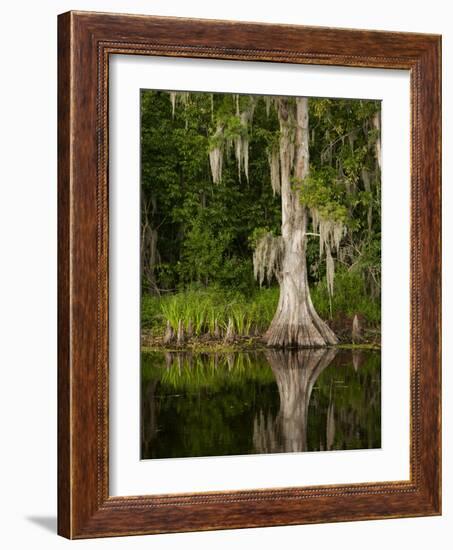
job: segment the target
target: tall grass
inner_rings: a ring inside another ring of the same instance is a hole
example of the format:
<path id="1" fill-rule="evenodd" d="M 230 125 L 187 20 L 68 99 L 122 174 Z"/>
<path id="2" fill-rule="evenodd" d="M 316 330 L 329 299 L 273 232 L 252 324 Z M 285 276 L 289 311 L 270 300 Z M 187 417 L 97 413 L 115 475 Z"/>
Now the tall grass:
<path id="1" fill-rule="evenodd" d="M 142 327 L 151 328 L 156 332 L 163 331 L 168 323 L 175 333 L 181 320 L 186 332 L 190 326 L 195 336 L 224 334 L 230 324 L 236 336 L 247 336 L 263 331 L 270 323 L 275 312 L 278 300 L 278 288 L 260 290 L 249 298 L 238 292 L 212 288 L 200 290 L 189 290 L 170 295 L 158 297 L 144 295 L 142 299 Z"/>
<path id="2" fill-rule="evenodd" d="M 234 336 L 246 337 L 261 334 L 269 327 L 277 307 L 279 295 L 278 286 L 256 290 L 253 294 L 247 296 L 237 291 L 215 288 L 190 289 L 173 294 L 164 295 L 159 297 L 144 295 L 142 299 L 142 328 L 152 329 L 154 335 L 163 334 L 169 324 L 175 335 L 181 322 L 185 332 L 197 338 L 205 336 L 220 338 L 232 332 Z M 379 325 L 381 313 L 379 296 L 374 299 L 367 293 L 363 279 L 358 274 L 340 270 L 336 275 L 334 291 L 330 307 L 329 297 L 325 280 L 311 287 L 311 294 L 315 309 L 323 319 L 347 318 L 351 319 L 357 314 L 361 314 L 369 323 Z"/>

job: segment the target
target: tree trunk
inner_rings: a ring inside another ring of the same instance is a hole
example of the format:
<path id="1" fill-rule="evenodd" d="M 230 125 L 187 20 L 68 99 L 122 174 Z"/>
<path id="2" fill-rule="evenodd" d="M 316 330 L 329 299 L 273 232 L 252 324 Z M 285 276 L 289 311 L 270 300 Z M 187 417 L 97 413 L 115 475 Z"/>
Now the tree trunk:
<path id="1" fill-rule="evenodd" d="M 338 343 L 335 335 L 325 322 L 321 320 L 313 306 L 309 291 L 306 258 L 306 246 L 307 208 L 300 203 L 298 190 L 292 186 L 291 178 L 301 181 L 308 175 L 309 159 L 308 99 L 299 97 L 293 102 L 280 98 L 278 105 L 278 114 L 280 125 L 280 159 L 282 214 L 282 230 L 283 252 L 281 270 L 279 277 L 280 295 L 277 310 L 265 337 L 269 347 L 321 347 Z"/>

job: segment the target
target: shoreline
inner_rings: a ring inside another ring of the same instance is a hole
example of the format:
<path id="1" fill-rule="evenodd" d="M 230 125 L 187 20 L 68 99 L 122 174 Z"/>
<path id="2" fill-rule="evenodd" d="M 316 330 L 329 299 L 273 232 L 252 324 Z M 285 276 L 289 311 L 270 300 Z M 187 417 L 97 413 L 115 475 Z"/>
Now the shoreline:
<path id="1" fill-rule="evenodd" d="M 273 349 L 288 351 L 294 351 L 306 349 L 325 349 L 332 348 L 340 350 L 375 351 L 381 351 L 381 346 L 380 342 L 370 341 L 364 341 L 359 343 L 345 342 L 341 342 L 333 346 L 326 346 L 322 348 L 308 348 L 300 347 L 278 348 L 267 346 L 262 336 L 235 337 L 233 341 L 227 342 L 223 339 L 217 339 L 203 336 L 199 338 L 195 338 L 189 339 L 181 345 L 171 344 L 164 344 L 162 336 L 151 337 L 142 335 L 141 347 L 140 350 L 142 353 L 155 352 L 172 352 L 176 353 L 181 352 L 204 353 L 227 353 L 248 352 L 265 351 Z"/>

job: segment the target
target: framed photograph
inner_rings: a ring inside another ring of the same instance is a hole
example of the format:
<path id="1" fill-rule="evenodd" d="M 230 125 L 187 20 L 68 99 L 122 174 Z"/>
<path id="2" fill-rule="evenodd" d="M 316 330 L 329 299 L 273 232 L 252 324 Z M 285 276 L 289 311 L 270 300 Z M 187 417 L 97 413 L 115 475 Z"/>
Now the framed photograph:
<path id="1" fill-rule="evenodd" d="M 58 196 L 59 211 L 58 532 L 67 539 L 432 515 L 441 514 L 440 225 L 441 185 L 441 38 L 434 35 L 80 12 L 59 15 Z"/>

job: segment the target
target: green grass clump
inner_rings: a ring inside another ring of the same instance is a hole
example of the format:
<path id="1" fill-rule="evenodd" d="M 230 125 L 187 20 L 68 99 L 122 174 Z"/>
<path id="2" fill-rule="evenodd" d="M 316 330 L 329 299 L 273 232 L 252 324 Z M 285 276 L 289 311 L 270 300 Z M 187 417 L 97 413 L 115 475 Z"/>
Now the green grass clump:
<path id="1" fill-rule="evenodd" d="M 270 323 L 274 314 L 278 300 L 278 288 L 264 289 L 257 290 L 252 296 L 246 296 L 240 292 L 216 288 L 190 289 L 178 293 L 160 296 L 142 295 L 142 328 L 152 329 L 157 333 L 163 333 L 168 322 L 176 333 L 180 320 L 187 332 L 190 327 L 194 336 L 208 335 L 213 336 L 219 333 L 224 333 L 231 322 L 234 335 L 247 336 L 257 332 L 262 332 Z"/>

